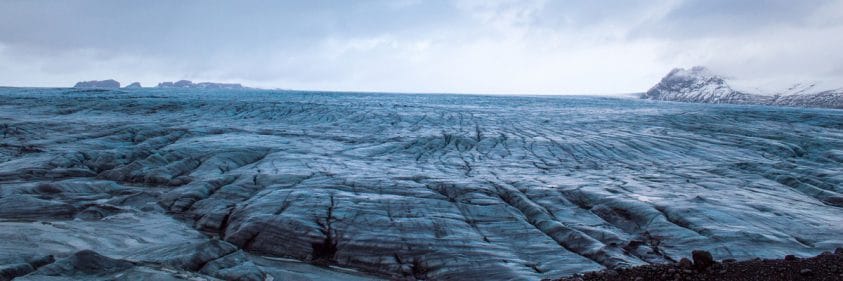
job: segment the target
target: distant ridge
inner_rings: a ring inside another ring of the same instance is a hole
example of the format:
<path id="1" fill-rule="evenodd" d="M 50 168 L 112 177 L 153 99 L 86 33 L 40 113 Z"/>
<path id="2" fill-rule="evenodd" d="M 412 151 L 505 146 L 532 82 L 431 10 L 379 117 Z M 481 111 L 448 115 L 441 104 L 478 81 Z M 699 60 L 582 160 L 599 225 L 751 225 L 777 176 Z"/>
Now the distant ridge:
<path id="1" fill-rule="evenodd" d="M 93 89 L 115 89 L 120 88 L 120 83 L 112 79 L 106 80 L 99 80 L 85 81 L 77 82 L 74 86 L 74 88 Z"/>
<path id="2" fill-rule="evenodd" d="M 194 83 L 188 80 L 181 80 L 174 82 L 164 82 L 158 83 L 157 88 L 181 88 L 204 89 L 250 89 L 249 87 L 245 87 L 238 83 L 224 83 L 206 82 Z M 94 80 L 77 82 L 74 86 L 74 88 L 88 89 L 119 89 L 121 86 L 120 82 L 112 79 L 106 80 Z M 141 84 L 138 82 L 134 82 L 124 87 L 127 89 L 135 89 L 142 88 Z"/>
<path id="3" fill-rule="evenodd" d="M 141 84 L 138 82 L 134 82 L 130 84 L 124 87 L 124 88 L 129 89 L 138 89 L 142 88 Z"/>
<path id="4" fill-rule="evenodd" d="M 206 82 L 194 83 L 188 80 L 181 80 L 174 82 L 162 82 L 157 85 L 158 88 L 186 88 L 209 89 L 244 89 L 243 85 L 236 83 L 220 83 Z"/>
<path id="5" fill-rule="evenodd" d="M 677 68 L 672 70 L 653 87 L 641 96 L 642 99 L 669 101 L 703 103 L 750 104 L 785 106 L 831 108 L 843 109 L 843 89 L 816 91 L 811 83 L 807 87 L 799 84 L 774 95 L 765 95 L 734 90 L 723 77 L 713 73 L 703 66 L 696 66 L 689 69 Z"/>

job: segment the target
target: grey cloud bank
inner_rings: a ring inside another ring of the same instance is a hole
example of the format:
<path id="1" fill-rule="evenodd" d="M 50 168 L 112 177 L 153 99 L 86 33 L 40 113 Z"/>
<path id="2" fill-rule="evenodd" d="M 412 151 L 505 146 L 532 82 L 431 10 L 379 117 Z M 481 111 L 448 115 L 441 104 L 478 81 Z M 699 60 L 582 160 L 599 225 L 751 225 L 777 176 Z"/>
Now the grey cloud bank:
<path id="1" fill-rule="evenodd" d="M 177 79 L 239 83 L 256 87 L 364 91 L 505 93 L 512 94 L 607 94 L 644 91 L 675 66 L 706 65 L 714 71 L 743 80 L 751 87 L 783 87 L 794 82 L 819 81 L 837 85 L 843 78 L 841 73 L 843 41 L 843 1 L 356 1 L 352 2 L 328 1 L 290 2 L 257 1 L 233 2 L 211 1 L 64 1 L 3 1 L 0 5 L 0 84 L 16 86 L 70 86 L 75 82 L 114 77 L 118 81 L 138 81 L 146 85 Z"/>

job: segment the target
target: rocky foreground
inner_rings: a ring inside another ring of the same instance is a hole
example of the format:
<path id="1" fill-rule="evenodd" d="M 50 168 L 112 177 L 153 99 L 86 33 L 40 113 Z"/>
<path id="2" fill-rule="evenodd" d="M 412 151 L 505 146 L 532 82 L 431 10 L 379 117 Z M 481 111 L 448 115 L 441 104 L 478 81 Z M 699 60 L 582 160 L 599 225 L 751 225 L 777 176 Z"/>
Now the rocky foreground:
<path id="1" fill-rule="evenodd" d="M 774 280 L 786 281 L 791 280 L 803 280 L 807 281 L 822 280 L 843 280 L 843 248 L 838 248 L 834 253 L 824 252 L 817 256 L 806 258 L 799 258 L 793 255 L 788 255 L 781 259 L 762 259 L 758 258 L 745 261 L 736 261 L 732 259 L 723 260 L 719 262 L 714 260 L 709 252 L 701 251 L 692 252 L 693 261 L 686 258 L 675 264 L 647 265 L 625 269 L 609 270 L 597 272 L 589 272 L 555 280 L 559 281 L 604 281 L 685 280 L 713 280 L 732 281 L 757 280 L 761 281 Z"/>
<path id="2" fill-rule="evenodd" d="M 843 112 L 834 110 L 670 103 L 589 97 L 508 97 L 316 93 L 279 91 L 146 89 L 118 90 L 0 88 L 0 269 L 5 279 L 14 276 L 23 280 L 168 280 L 186 279 L 297 280 L 444 279 L 467 280 L 537 280 L 593 271 L 678 262 L 693 249 L 706 250 L 719 259 L 779 258 L 788 254 L 811 256 L 843 246 Z"/>

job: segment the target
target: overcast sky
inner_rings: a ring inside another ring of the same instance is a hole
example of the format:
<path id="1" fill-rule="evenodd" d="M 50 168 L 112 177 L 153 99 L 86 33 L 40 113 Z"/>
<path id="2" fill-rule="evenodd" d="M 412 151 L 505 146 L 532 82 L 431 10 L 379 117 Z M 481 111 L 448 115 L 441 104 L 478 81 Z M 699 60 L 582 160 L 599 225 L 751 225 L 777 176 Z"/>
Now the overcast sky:
<path id="1" fill-rule="evenodd" d="M 766 1 L 723 0 L 569 1 L 494 1 L 490 0 L 464 1 L 369 0 L 341 1 L 77 1 L 1 0 L 0 5 L 0 85 L 25 86 L 71 86 L 75 81 L 113 78 L 125 84 L 136 80 L 147 86 L 178 79 L 241 83 L 254 87 L 317 90 L 534 94 L 608 94 L 646 91 L 673 67 L 707 66 L 716 73 L 762 84 L 778 84 L 812 80 L 843 82 L 843 1 L 780 0 Z"/>

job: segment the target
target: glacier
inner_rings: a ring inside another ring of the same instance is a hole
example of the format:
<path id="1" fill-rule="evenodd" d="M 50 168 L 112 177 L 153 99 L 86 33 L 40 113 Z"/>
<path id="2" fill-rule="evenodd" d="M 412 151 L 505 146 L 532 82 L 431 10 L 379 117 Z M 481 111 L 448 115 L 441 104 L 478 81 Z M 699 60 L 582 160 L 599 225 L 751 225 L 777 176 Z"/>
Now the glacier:
<path id="1" fill-rule="evenodd" d="M 192 89 L 96 89 L 0 88 L 0 279 L 39 280 L 234 279 L 245 280 L 500 279 L 535 280 L 560 277 L 586 271 L 677 261 L 696 249 L 708 250 L 718 259 L 778 258 L 788 254 L 807 256 L 843 246 L 843 110 L 779 107 L 765 105 L 669 103 L 640 99 L 574 96 L 533 97 Z"/>

